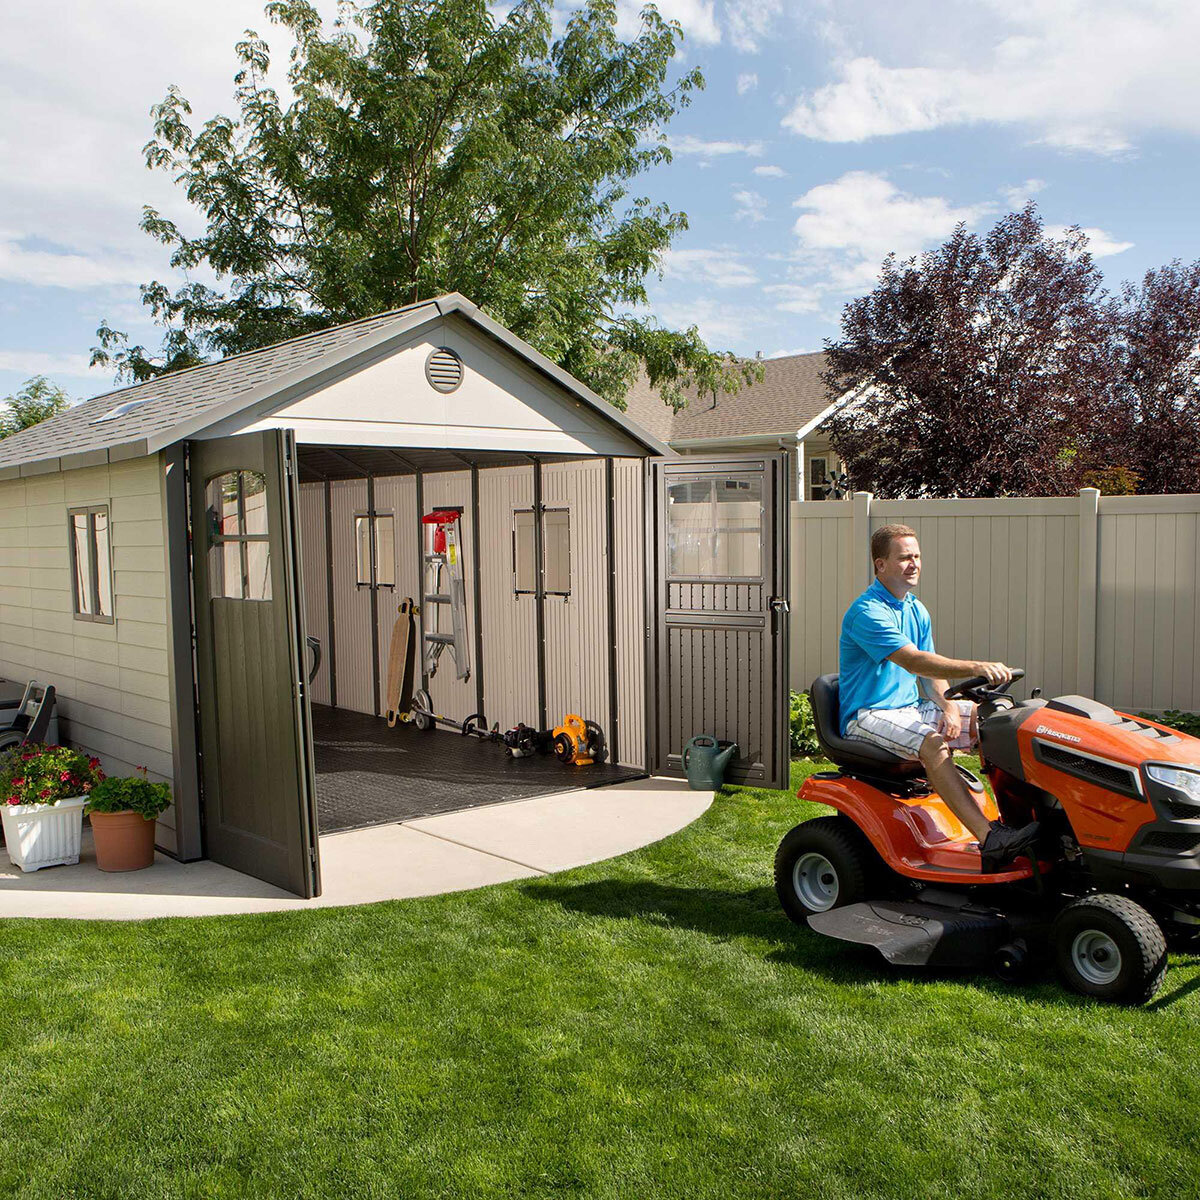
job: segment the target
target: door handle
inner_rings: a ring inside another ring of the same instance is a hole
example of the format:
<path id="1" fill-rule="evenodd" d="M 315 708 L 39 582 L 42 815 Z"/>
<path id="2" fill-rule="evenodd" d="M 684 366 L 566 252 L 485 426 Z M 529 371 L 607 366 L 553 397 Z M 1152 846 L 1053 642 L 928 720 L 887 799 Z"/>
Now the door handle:
<path id="1" fill-rule="evenodd" d="M 768 602 L 769 606 L 774 613 L 782 614 L 786 614 L 790 613 L 790 606 L 788 600 L 782 597 L 771 597 Z"/>

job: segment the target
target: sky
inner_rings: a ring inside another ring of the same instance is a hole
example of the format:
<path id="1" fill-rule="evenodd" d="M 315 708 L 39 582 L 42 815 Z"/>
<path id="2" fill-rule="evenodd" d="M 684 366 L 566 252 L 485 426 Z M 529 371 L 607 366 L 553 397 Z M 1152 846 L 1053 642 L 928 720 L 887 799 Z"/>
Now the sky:
<path id="1" fill-rule="evenodd" d="M 1168 261 L 1200 259 L 1200 70 L 1200 2 L 1182 0 L 660 0 L 659 9 L 684 29 L 679 69 L 700 66 L 708 84 L 669 127 L 673 161 L 643 176 L 636 191 L 687 213 L 689 220 L 650 286 L 652 311 L 672 328 L 695 324 L 714 348 L 768 356 L 816 350 L 837 333 L 843 304 L 871 289 L 885 254 L 913 255 L 942 242 L 958 222 L 981 231 L 1033 198 L 1050 231 L 1079 224 L 1112 288 Z M 188 204 L 166 174 L 146 170 L 141 149 L 152 135 L 151 108 L 174 83 L 191 102 L 195 121 L 233 111 L 234 45 L 248 26 L 270 37 L 281 69 L 289 46 L 255 0 L 59 0 L 54 5 L 5 5 L 0 17 L 0 398 L 43 373 L 80 399 L 110 389 L 112 372 L 87 367 L 101 319 L 150 347 L 160 339 L 141 304 L 137 285 L 155 279 L 176 284 L 164 250 L 137 228 L 143 204 L 194 227 Z M 636 32 L 638 3 L 617 0 L 622 31 Z"/>

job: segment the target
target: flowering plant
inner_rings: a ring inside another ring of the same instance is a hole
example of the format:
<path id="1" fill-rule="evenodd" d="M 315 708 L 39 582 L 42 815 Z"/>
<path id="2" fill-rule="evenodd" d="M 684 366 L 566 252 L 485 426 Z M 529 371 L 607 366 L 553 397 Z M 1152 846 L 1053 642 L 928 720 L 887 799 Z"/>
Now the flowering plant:
<path id="1" fill-rule="evenodd" d="M 86 809 L 88 813 L 110 813 L 130 811 L 137 812 L 145 819 L 152 820 L 161 815 L 171 803 L 170 787 L 164 783 L 153 783 L 148 780 L 148 768 L 138 766 L 139 775 L 128 777 L 110 777 L 101 779 L 89 793 Z"/>
<path id="2" fill-rule="evenodd" d="M 94 785 L 105 778 L 98 759 L 61 745 L 28 744 L 18 746 L 0 759 L 0 804 L 15 805 L 55 805 L 59 800 L 89 794 Z"/>

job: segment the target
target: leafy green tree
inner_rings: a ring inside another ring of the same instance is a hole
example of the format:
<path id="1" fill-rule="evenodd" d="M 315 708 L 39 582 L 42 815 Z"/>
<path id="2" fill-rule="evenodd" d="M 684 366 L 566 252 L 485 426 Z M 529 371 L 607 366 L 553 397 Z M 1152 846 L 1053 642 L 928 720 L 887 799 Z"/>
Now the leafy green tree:
<path id="1" fill-rule="evenodd" d="M 640 361 L 668 403 L 682 404 L 686 387 L 733 391 L 759 373 L 755 366 L 708 350 L 695 329 L 671 331 L 636 313 L 646 302 L 645 280 L 686 222 L 685 214 L 629 192 L 633 180 L 648 168 L 671 160 L 664 128 L 704 80 L 694 69 L 668 82 L 683 32 L 650 5 L 631 41 L 617 38 L 615 0 L 586 0 L 554 37 L 553 0 L 521 0 L 499 21 L 485 0 L 350 0 L 329 32 L 308 0 L 273 0 L 265 12 L 294 38 L 288 75 L 294 98 L 287 105 L 267 83 L 268 45 L 251 30 L 236 47 L 238 117 L 216 116 L 193 130 L 189 102 L 173 86 L 154 112 L 156 134 L 145 150 L 148 166 L 171 172 L 204 217 L 204 231 L 191 237 L 159 212 L 145 208 L 141 228 L 171 248 L 173 267 L 215 271 L 222 289 L 192 281 L 174 291 L 158 281 L 142 286 L 143 301 L 167 332 L 156 356 L 103 323 L 92 362 L 114 365 L 121 377 L 139 380 L 448 292 L 459 291 L 619 407 Z"/>
<path id="2" fill-rule="evenodd" d="M 31 377 L 15 394 L 3 398 L 4 409 L 0 414 L 0 439 L 9 436 L 65 411 L 70 402 L 68 393 L 42 375 Z"/>

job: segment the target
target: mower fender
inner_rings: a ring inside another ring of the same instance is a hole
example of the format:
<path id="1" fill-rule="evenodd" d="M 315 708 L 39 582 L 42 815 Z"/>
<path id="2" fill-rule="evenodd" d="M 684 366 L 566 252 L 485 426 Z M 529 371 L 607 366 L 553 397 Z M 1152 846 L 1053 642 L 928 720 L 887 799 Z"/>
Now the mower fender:
<path id="1" fill-rule="evenodd" d="M 823 772 L 809 777 L 798 791 L 799 798 L 815 803 L 831 806 L 847 817 L 859 828 L 887 864 L 895 869 L 907 874 L 904 863 L 898 859 L 888 825 L 895 817 L 891 805 L 880 805 L 882 797 L 878 790 L 865 782 L 831 772 Z"/>

